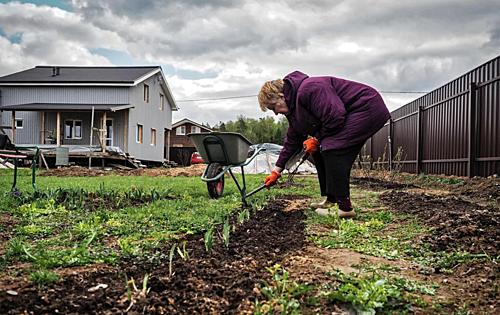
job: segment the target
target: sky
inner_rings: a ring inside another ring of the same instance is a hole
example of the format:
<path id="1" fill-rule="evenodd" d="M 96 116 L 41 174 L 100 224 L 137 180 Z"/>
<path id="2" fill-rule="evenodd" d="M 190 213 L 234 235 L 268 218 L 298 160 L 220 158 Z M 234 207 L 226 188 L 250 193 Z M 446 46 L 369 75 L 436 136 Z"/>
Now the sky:
<path id="1" fill-rule="evenodd" d="M 173 112 L 173 123 L 185 118 L 212 126 L 220 122 L 235 121 L 239 115 L 256 119 L 275 115 L 260 110 L 256 96 L 264 82 L 283 77 L 297 69 L 311 76 L 333 76 L 367 84 L 380 91 L 388 107 L 392 111 L 425 94 L 393 92 L 429 92 L 482 64 L 500 54 L 500 1 L 496 0 L 355 0 L 285 0 L 80 0 L 10 1 L 0 0 L 0 76 L 20 71 L 40 65 L 117 66 L 148 65 L 161 66 L 180 111 Z"/>

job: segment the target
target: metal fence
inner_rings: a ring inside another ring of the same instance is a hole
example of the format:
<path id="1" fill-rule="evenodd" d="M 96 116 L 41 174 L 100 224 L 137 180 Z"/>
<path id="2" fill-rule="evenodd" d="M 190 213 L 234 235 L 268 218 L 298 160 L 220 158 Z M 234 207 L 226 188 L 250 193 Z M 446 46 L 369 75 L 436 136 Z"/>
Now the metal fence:
<path id="1" fill-rule="evenodd" d="M 365 148 L 360 154 L 370 155 L 375 163 L 394 165 L 394 163 L 403 163 L 402 171 L 411 173 L 440 174 L 462 176 L 487 176 L 500 173 L 500 55 L 473 70 L 391 113 L 391 119 L 378 133 L 368 140 Z M 397 161 L 393 160 L 399 147 L 403 149 L 402 159 Z M 384 154 L 388 157 L 386 161 L 379 160 Z"/>

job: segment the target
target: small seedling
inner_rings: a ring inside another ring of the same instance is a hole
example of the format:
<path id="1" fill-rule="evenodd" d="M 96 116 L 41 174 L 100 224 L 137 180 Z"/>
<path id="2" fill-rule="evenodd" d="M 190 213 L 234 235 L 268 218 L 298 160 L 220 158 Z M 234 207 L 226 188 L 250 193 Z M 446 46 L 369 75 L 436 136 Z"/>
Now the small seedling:
<path id="1" fill-rule="evenodd" d="M 183 248 L 181 252 L 180 248 L 177 248 L 177 251 L 179 255 L 180 255 L 182 259 L 187 260 L 189 259 L 189 255 L 185 248 L 186 244 L 186 241 L 183 242 Z"/>
<path id="2" fill-rule="evenodd" d="M 223 238 L 225 242 L 226 247 L 229 247 L 229 236 L 230 232 L 229 223 L 229 219 L 226 219 L 226 220 L 223 227 Z"/>
<path id="3" fill-rule="evenodd" d="M 206 250 L 209 252 L 213 251 L 212 250 L 213 242 L 214 242 L 213 237 L 214 231 L 212 226 L 205 234 L 204 238 Z"/>
<path id="4" fill-rule="evenodd" d="M 242 224 L 247 220 L 250 218 L 250 214 L 248 210 L 249 209 L 246 209 L 244 210 L 238 214 L 238 221 L 241 225 Z"/>
<path id="5" fill-rule="evenodd" d="M 174 243 L 170 251 L 169 258 L 169 277 L 173 276 L 172 275 L 172 263 L 175 249 L 176 245 Z"/>

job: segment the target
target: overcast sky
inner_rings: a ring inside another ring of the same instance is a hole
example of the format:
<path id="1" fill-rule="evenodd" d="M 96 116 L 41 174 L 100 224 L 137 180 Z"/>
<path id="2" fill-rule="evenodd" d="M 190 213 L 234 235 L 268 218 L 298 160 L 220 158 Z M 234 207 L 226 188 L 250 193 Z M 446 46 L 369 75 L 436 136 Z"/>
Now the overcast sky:
<path id="1" fill-rule="evenodd" d="M 84 0 L 7 1 L 0 0 L 0 76 L 41 65 L 158 65 L 162 67 L 180 110 L 174 113 L 173 122 L 186 118 L 202 123 L 213 125 L 220 121 L 236 120 L 239 115 L 256 118 L 274 114 L 260 112 L 256 96 L 208 101 L 184 101 L 256 95 L 265 81 L 283 77 L 292 71 L 299 70 L 311 76 L 331 75 L 368 84 L 380 91 L 431 91 L 500 54 L 500 0 L 377 0 L 305 0 L 272 1 L 266 0 Z M 383 97 L 391 111 L 413 100 L 423 94 L 393 94 L 383 92 Z"/>

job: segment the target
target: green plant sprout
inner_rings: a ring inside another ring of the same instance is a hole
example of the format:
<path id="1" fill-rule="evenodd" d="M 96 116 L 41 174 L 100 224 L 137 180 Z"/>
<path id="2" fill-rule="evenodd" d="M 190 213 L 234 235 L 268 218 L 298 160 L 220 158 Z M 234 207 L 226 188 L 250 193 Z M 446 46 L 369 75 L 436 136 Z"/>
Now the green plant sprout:
<path id="1" fill-rule="evenodd" d="M 207 251 L 210 252 L 212 251 L 213 242 L 214 242 L 213 238 L 214 234 L 214 230 L 213 226 L 208 230 L 207 230 L 204 236 L 205 246 Z"/>
<path id="2" fill-rule="evenodd" d="M 183 242 L 183 247 L 182 252 L 179 247 L 177 247 L 177 251 L 179 255 L 180 255 L 182 259 L 187 260 L 189 259 L 189 255 L 185 247 L 186 245 L 186 241 Z"/>
<path id="3" fill-rule="evenodd" d="M 223 229 L 223 237 L 226 247 L 229 247 L 229 238 L 230 230 L 229 223 L 229 219 L 227 218 L 224 224 Z"/>
<path id="4" fill-rule="evenodd" d="M 170 251 L 169 258 L 169 277 L 173 276 L 172 275 L 172 264 L 174 253 L 174 249 L 175 251 L 176 244 L 173 244 Z"/>
<path id="5" fill-rule="evenodd" d="M 247 220 L 250 218 L 250 214 L 248 210 L 249 209 L 245 209 L 239 213 L 238 216 L 238 221 L 241 225 L 242 224 Z"/>

